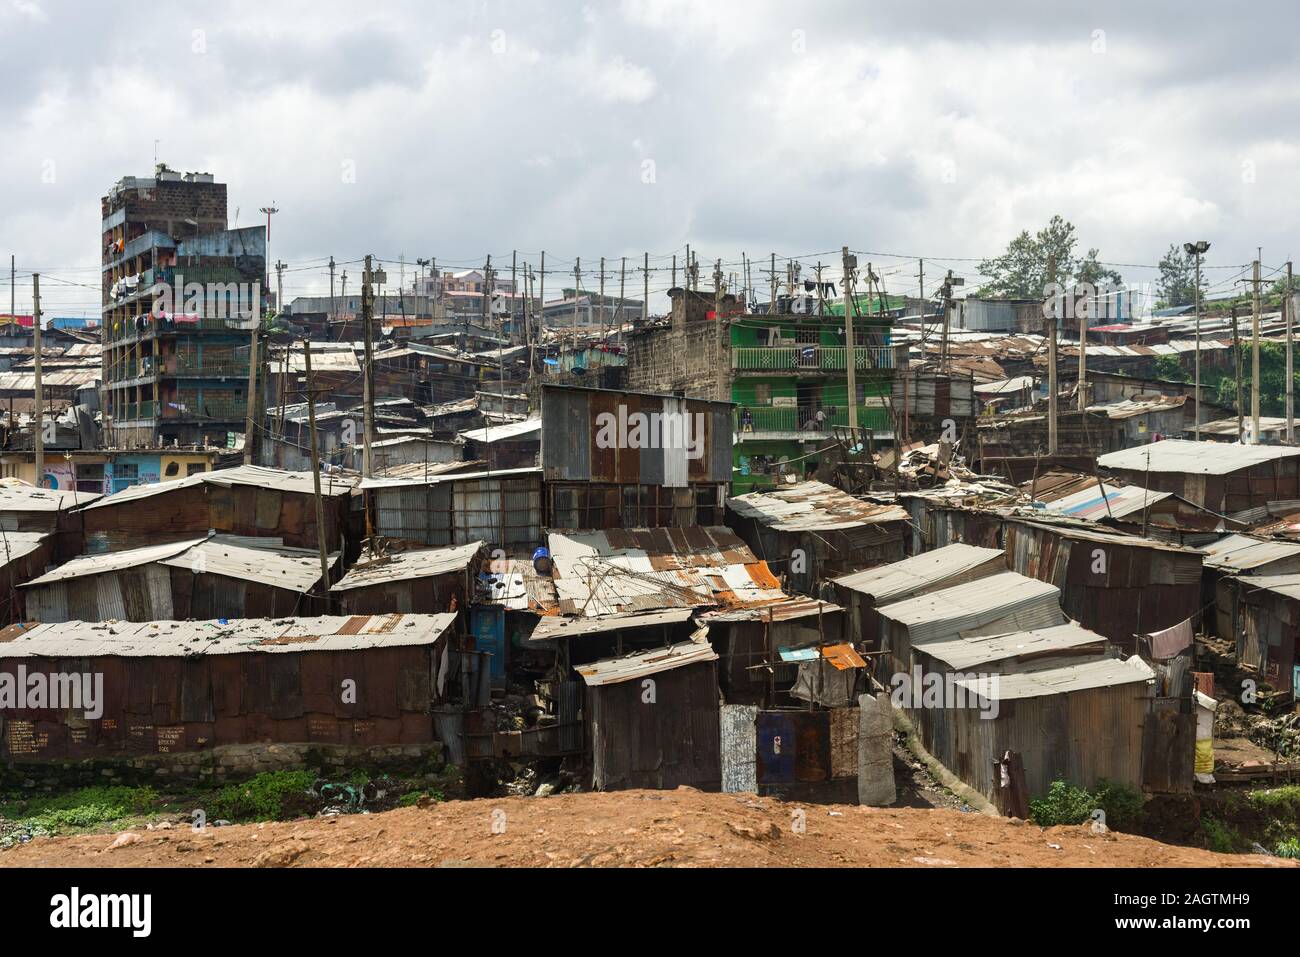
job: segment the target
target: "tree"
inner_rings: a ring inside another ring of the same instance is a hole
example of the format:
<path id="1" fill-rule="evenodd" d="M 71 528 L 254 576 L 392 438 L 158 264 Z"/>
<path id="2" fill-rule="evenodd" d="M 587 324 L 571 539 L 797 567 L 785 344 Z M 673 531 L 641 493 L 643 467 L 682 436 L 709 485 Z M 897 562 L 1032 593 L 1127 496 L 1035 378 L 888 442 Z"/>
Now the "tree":
<path id="1" fill-rule="evenodd" d="M 1066 287 L 1085 282 L 1100 285 L 1106 282 L 1121 283 L 1121 276 L 1116 272 L 1102 266 L 1098 259 L 1099 251 L 1093 247 L 1083 259 L 1075 259 L 1075 248 L 1078 242 L 1075 227 L 1059 215 L 1054 215 L 1047 225 L 1032 236 L 1026 230 L 1011 241 L 1003 255 L 979 263 L 978 272 L 989 278 L 982 288 L 985 293 L 1014 298 L 1038 299 L 1045 297 L 1048 284 L 1054 280 Z M 1047 275 L 1048 262 L 1054 257 L 1057 270 L 1054 277 Z"/>
<path id="2" fill-rule="evenodd" d="M 1175 307 L 1195 304 L 1195 258 L 1176 245 L 1171 244 L 1167 253 L 1160 261 L 1158 267 L 1160 275 L 1157 285 L 1159 304 L 1163 307 Z M 1202 290 L 1204 293 L 1204 280 L 1202 280 Z"/>

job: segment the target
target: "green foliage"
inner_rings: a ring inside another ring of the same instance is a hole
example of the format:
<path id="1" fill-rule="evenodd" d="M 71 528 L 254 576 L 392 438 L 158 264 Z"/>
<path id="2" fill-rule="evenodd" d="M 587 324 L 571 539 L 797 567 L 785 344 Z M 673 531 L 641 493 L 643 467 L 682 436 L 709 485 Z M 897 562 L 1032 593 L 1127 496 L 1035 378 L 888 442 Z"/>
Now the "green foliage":
<path id="1" fill-rule="evenodd" d="M 1291 859 L 1295 859 L 1300 858 L 1300 840 L 1294 838 L 1281 841 L 1275 847 L 1274 854 L 1279 857 Z"/>
<path id="2" fill-rule="evenodd" d="M 433 802 L 441 802 L 445 800 L 445 797 L 441 791 L 435 790 L 415 790 L 406 793 L 398 799 L 397 804 L 400 807 L 406 807 L 415 806 L 421 798 L 426 797 L 430 798 Z"/>
<path id="3" fill-rule="evenodd" d="M 264 772 L 243 783 L 228 785 L 220 789 L 212 800 L 207 820 L 227 819 L 233 821 L 262 821 L 286 818 L 305 808 L 311 799 L 310 792 L 316 777 L 310 770 Z"/>
<path id="4" fill-rule="evenodd" d="M 147 812 L 157 799 L 157 793 L 150 787 L 96 786 L 47 797 L 19 797 L 0 802 L 0 817 L 16 822 L 16 831 L 26 830 L 35 834 L 54 834 L 69 830 L 90 828 Z"/>
<path id="5" fill-rule="evenodd" d="M 1030 802 L 1030 819 L 1041 827 L 1082 824 L 1090 818 L 1091 813 L 1097 806 L 1089 792 L 1081 788 L 1075 787 L 1065 781 L 1057 780 L 1051 785 L 1046 796 L 1041 799 Z"/>
<path id="6" fill-rule="evenodd" d="M 1083 258 L 1076 258 L 1075 251 L 1078 241 L 1073 224 L 1056 214 L 1045 227 L 1032 236 L 1025 230 L 1011 241 L 1003 255 L 979 263 L 978 272 L 990 278 L 982 288 L 983 294 L 1033 299 L 1044 297 L 1048 283 L 1054 280 L 1066 286 L 1087 282 L 1096 285 L 1108 282 L 1119 283 L 1122 276 L 1098 262 L 1099 251 L 1092 247 Z M 1048 263 L 1054 258 L 1056 265 L 1055 276 L 1048 276 Z"/>
<path id="7" fill-rule="evenodd" d="M 1139 793 L 1127 787 L 1104 780 L 1099 781 L 1096 790 L 1092 792 L 1058 779 L 1051 785 L 1047 794 L 1041 799 L 1030 802 L 1030 819 L 1041 827 L 1083 824 L 1090 820 L 1093 811 L 1099 809 L 1104 812 L 1106 826 L 1120 830 L 1131 829 L 1141 820 L 1144 800 Z"/>
<path id="8" fill-rule="evenodd" d="M 1204 815 L 1201 820 L 1202 830 L 1206 839 L 1206 845 L 1209 850 L 1221 853 L 1237 853 L 1242 847 L 1244 842 L 1239 832 L 1235 828 L 1208 815 Z"/>
<path id="9" fill-rule="evenodd" d="M 1193 377 L 1184 369 L 1177 356 L 1165 355 L 1156 358 L 1155 365 L 1155 377 L 1166 381 L 1183 382 L 1190 381 Z"/>
<path id="10" fill-rule="evenodd" d="M 1158 265 L 1160 277 L 1157 283 L 1159 302 L 1166 307 L 1174 307 L 1194 304 L 1196 290 L 1195 257 L 1186 253 L 1181 247 L 1171 244 L 1168 251 Z M 1202 276 L 1202 294 L 1204 295 L 1205 280 Z"/>

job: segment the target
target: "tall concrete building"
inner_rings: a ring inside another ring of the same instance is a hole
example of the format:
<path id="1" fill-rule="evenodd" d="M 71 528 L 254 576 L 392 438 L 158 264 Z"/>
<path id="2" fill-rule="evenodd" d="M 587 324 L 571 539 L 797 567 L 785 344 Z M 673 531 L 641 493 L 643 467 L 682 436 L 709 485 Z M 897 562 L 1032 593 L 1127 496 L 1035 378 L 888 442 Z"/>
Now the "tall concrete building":
<path id="1" fill-rule="evenodd" d="M 248 321 L 262 314 L 266 269 L 266 227 L 227 229 L 227 188 L 208 173 L 178 173 L 159 163 L 152 178 L 124 177 L 101 200 L 103 407 L 106 439 L 118 449 L 161 445 L 224 446 L 245 429 L 249 344 Z"/>

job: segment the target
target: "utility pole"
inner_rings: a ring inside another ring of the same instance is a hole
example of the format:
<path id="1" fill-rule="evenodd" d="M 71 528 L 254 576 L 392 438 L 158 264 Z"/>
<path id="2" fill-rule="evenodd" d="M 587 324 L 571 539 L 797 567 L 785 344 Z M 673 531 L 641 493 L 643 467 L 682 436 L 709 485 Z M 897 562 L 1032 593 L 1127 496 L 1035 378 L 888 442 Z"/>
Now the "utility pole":
<path id="1" fill-rule="evenodd" d="M 626 257 L 622 257 L 620 269 L 620 282 L 619 303 L 615 314 L 617 327 L 616 334 L 616 338 L 621 338 L 622 332 L 625 297 L 626 265 Z"/>
<path id="2" fill-rule="evenodd" d="M 605 333 L 606 320 L 605 299 L 605 257 L 601 256 L 600 262 L 598 305 L 598 311 L 600 318 L 601 335 L 603 340 Z"/>
<path id="3" fill-rule="evenodd" d="M 850 254 L 847 246 L 842 246 L 843 294 L 846 346 L 847 398 L 849 427 L 852 441 L 856 446 L 858 439 L 857 431 L 858 427 L 856 381 L 856 354 L 854 328 L 853 275 L 857 265 L 856 257 Z"/>
<path id="4" fill-rule="evenodd" d="M 517 250 L 512 250 L 511 287 L 511 299 L 510 312 L 512 337 L 518 334 L 516 323 L 516 307 L 519 303 L 517 279 Z M 526 326 L 527 318 L 524 314 L 523 319 Z M 502 391 L 504 397 L 504 387 Z"/>
<path id="5" fill-rule="evenodd" d="M 643 294 L 642 323 L 648 322 L 649 275 L 649 256 L 647 251 L 644 255 L 643 276 Z"/>
<path id="6" fill-rule="evenodd" d="M 925 306 L 924 285 L 924 259 L 918 259 L 919 272 L 918 276 L 919 284 L 919 302 L 920 324 L 924 333 Z M 945 318 L 945 331 L 946 329 L 946 316 Z M 947 351 L 945 346 L 944 353 Z"/>
<path id="7" fill-rule="evenodd" d="M 330 308 L 329 315 L 331 320 L 336 319 L 337 317 L 335 302 L 335 272 L 336 264 L 333 256 L 331 255 L 329 262 L 330 288 Z"/>
<path id="8" fill-rule="evenodd" d="M 1047 327 L 1046 331 L 1048 342 L 1048 363 L 1049 411 L 1048 452 L 1049 456 L 1056 456 L 1058 451 L 1057 345 L 1057 308 L 1054 303 L 1051 307 L 1045 309 Z M 1056 279 L 1056 259 L 1054 254 L 1049 257 L 1047 270 L 1048 284 L 1054 284 Z"/>
<path id="9" fill-rule="evenodd" d="M 818 307 L 817 312 L 818 316 L 825 316 L 825 301 L 823 291 L 822 278 L 823 267 L 819 260 L 815 268 L 817 291 L 817 299 Z M 870 288 L 867 293 L 870 297 Z"/>
<path id="10" fill-rule="evenodd" d="M 328 556 L 325 529 L 324 511 L 320 480 L 320 465 L 314 401 L 315 397 L 311 358 L 311 342 L 309 336 L 304 341 L 304 351 L 310 443 L 318 549 L 321 568 L 321 585 L 328 611 L 330 581 Z M 369 460 L 369 448 L 367 444 L 366 455 L 368 465 Z M 367 506 L 367 524 L 369 517 L 369 510 Z"/>
<path id="11" fill-rule="evenodd" d="M 364 271 L 362 279 L 362 307 L 364 346 L 363 392 L 364 435 L 363 440 L 363 477 L 372 478 L 372 446 L 374 430 L 373 338 L 373 319 L 372 282 L 384 282 L 385 276 L 382 270 L 372 271 L 372 255 L 366 255 L 364 263 Z M 309 396 L 309 405 L 315 400 Z"/>
<path id="12" fill-rule="evenodd" d="M 1196 318 L 1195 325 L 1194 387 L 1195 393 L 1195 416 L 1194 437 L 1197 442 L 1201 440 L 1201 318 L 1202 309 L 1201 298 L 1201 256 L 1210 249 L 1210 244 L 1204 240 L 1193 243 L 1184 243 L 1184 253 L 1195 256 L 1195 284 L 1194 297 Z"/>
<path id="13" fill-rule="evenodd" d="M 1294 309 L 1292 298 L 1292 264 L 1289 260 L 1286 266 L 1286 289 L 1282 303 L 1286 326 L 1286 389 L 1287 443 L 1294 443 L 1295 438 L 1293 344 Z"/>
<path id="14" fill-rule="evenodd" d="M 775 255 L 773 252 L 770 256 L 770 266 L 769 270 L 770 278 L 770 294 L 768 314 L 775 314 L 776 310 L 777 286 L 777 274 L 775 268 Z"/>
<path id="15" fill-rule="evenodd" d="M 34 390 L 35 408 L 34 431 L 35 469 L 35 486 L 39 488 L 43 487 L 44 470 L 44 427 L 43 423 L 44 401 L 42 384 L 41 329 L 42 312 L 40 305 L 39 273 L 33 273 L 33 334 L 34 356 Z"/>
<path id="16" fill-rule="evenodd" d="M 545 266 L 545 250 L 541 250 L 539 274 L 540 276 L 539 299 L 539 303 L 541 311 L 541 317 L 539 321 L 538 335 L 539 339 L 545 328 L 545 277 L 546 273 Z"/>
<path id="17" fill-rule="evenodd" d="M 243 453 L 243 464 L 248 465 L 254 464 L 254 450 L 256 431 L 259 424 L 257 420 L 258 397 L 259 335 L 261 320 L 260 310 L 255 308 L 251 317 L 249 366 L 246 403 L 246 428 Z"/>
<path id="18" fill-rule="evenodd" d="M 579 311 L 579 296 L 581 276 L 580 257 L 576 257 L 574 272 L 575 281 L 573 311 L 573 331 L 576 339 L 577 332 Z"/>
<path id="19" fill-rule="evenodd" d="M 1078 409 L 1080 413 L 1086 414 L 1088 398 L 1086 359 L 1088 318 L 1097 301 L 1095 292 L 1093 297 L 1077 315 L 1079 338 L 1078 375 L 1076 392 Z"/>
<path id="20" fill-rule="evenodd" d="M 264 267 L 269 267 L 270 261 L 270 250 L 271 218 L 274 214 L 279 212 L 278 208 L 273 205 L 260 208 L 260 212 L 264 213 L 267 218 L 267 223 L 264 253 Z M 265 285 L 269 286 L 269 270 L 264 268 L 264 281 Z M 260 314 L 260 303 L 259 305 L 259 316 Z"/>
<path id="21" fill-rule="evenodd" d="M 1258 259 L 1253 262 L 1253 314 L 1252 337 L 1252 444 L 1259 444 L 1261 440 L 1260 423 L 1260 332 L 1261 310 L 1260 293 L 1261 265 Z"/>
<path id="22" fill-rule="evenodd" d="M 686 253 L 684 267 L 684 272 L 685 286 L 688 290 L 692 289 L 692 271 L 691 267 L 693 262 L 690 243 L 686 244 Z"/>
<path id="23" fill-rule="evenodd" d="M 276 310 L 277 314 L 282 314 L 284 310 L 283 301 L 283 292 L 282 281 L 283 273 L 286 267 L 284 262 L 277 260 L 275 267 L 277 272 L 277 287 Z"/>
<path id="24" fill-rule="evenodd" d="M 1244 444 L 1244 431 L 1243 360 L 1240 347 L 1238 324 L 1237 308 L 1234 304 L 1231 309 L 1231 323 L 1235 369 L 1236 387 L 1237 428 L 1238 442 Z"/>

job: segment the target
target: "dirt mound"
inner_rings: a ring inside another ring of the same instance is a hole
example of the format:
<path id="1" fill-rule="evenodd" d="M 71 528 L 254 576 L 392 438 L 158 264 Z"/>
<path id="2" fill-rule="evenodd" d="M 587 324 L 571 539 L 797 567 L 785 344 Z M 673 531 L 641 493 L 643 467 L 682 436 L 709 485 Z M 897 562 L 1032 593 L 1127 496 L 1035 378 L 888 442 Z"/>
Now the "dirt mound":
<path id="1" fill-rule="evenodd" d="M 132 832 L 138 840 L 110 834 L 38 839 L 0 854 L 0 866 L 258 866 L 281 867 L 428 866 L 688 866 L 872 866 L 907 867 L 1016 866 L 1074 867 L 1291 866 L 1291 862 L 1268 857 L 1221 855 L 1116 833 L 1093 834 L 1088 826 L 1041 829 L 1030 824 L 951 810 L 789 804 L 750 795 L 710 794 L 684 788 L 669 792 L 640 791 L 445 802 L 378 813 L 193 830 L 188 827 Z"/>

